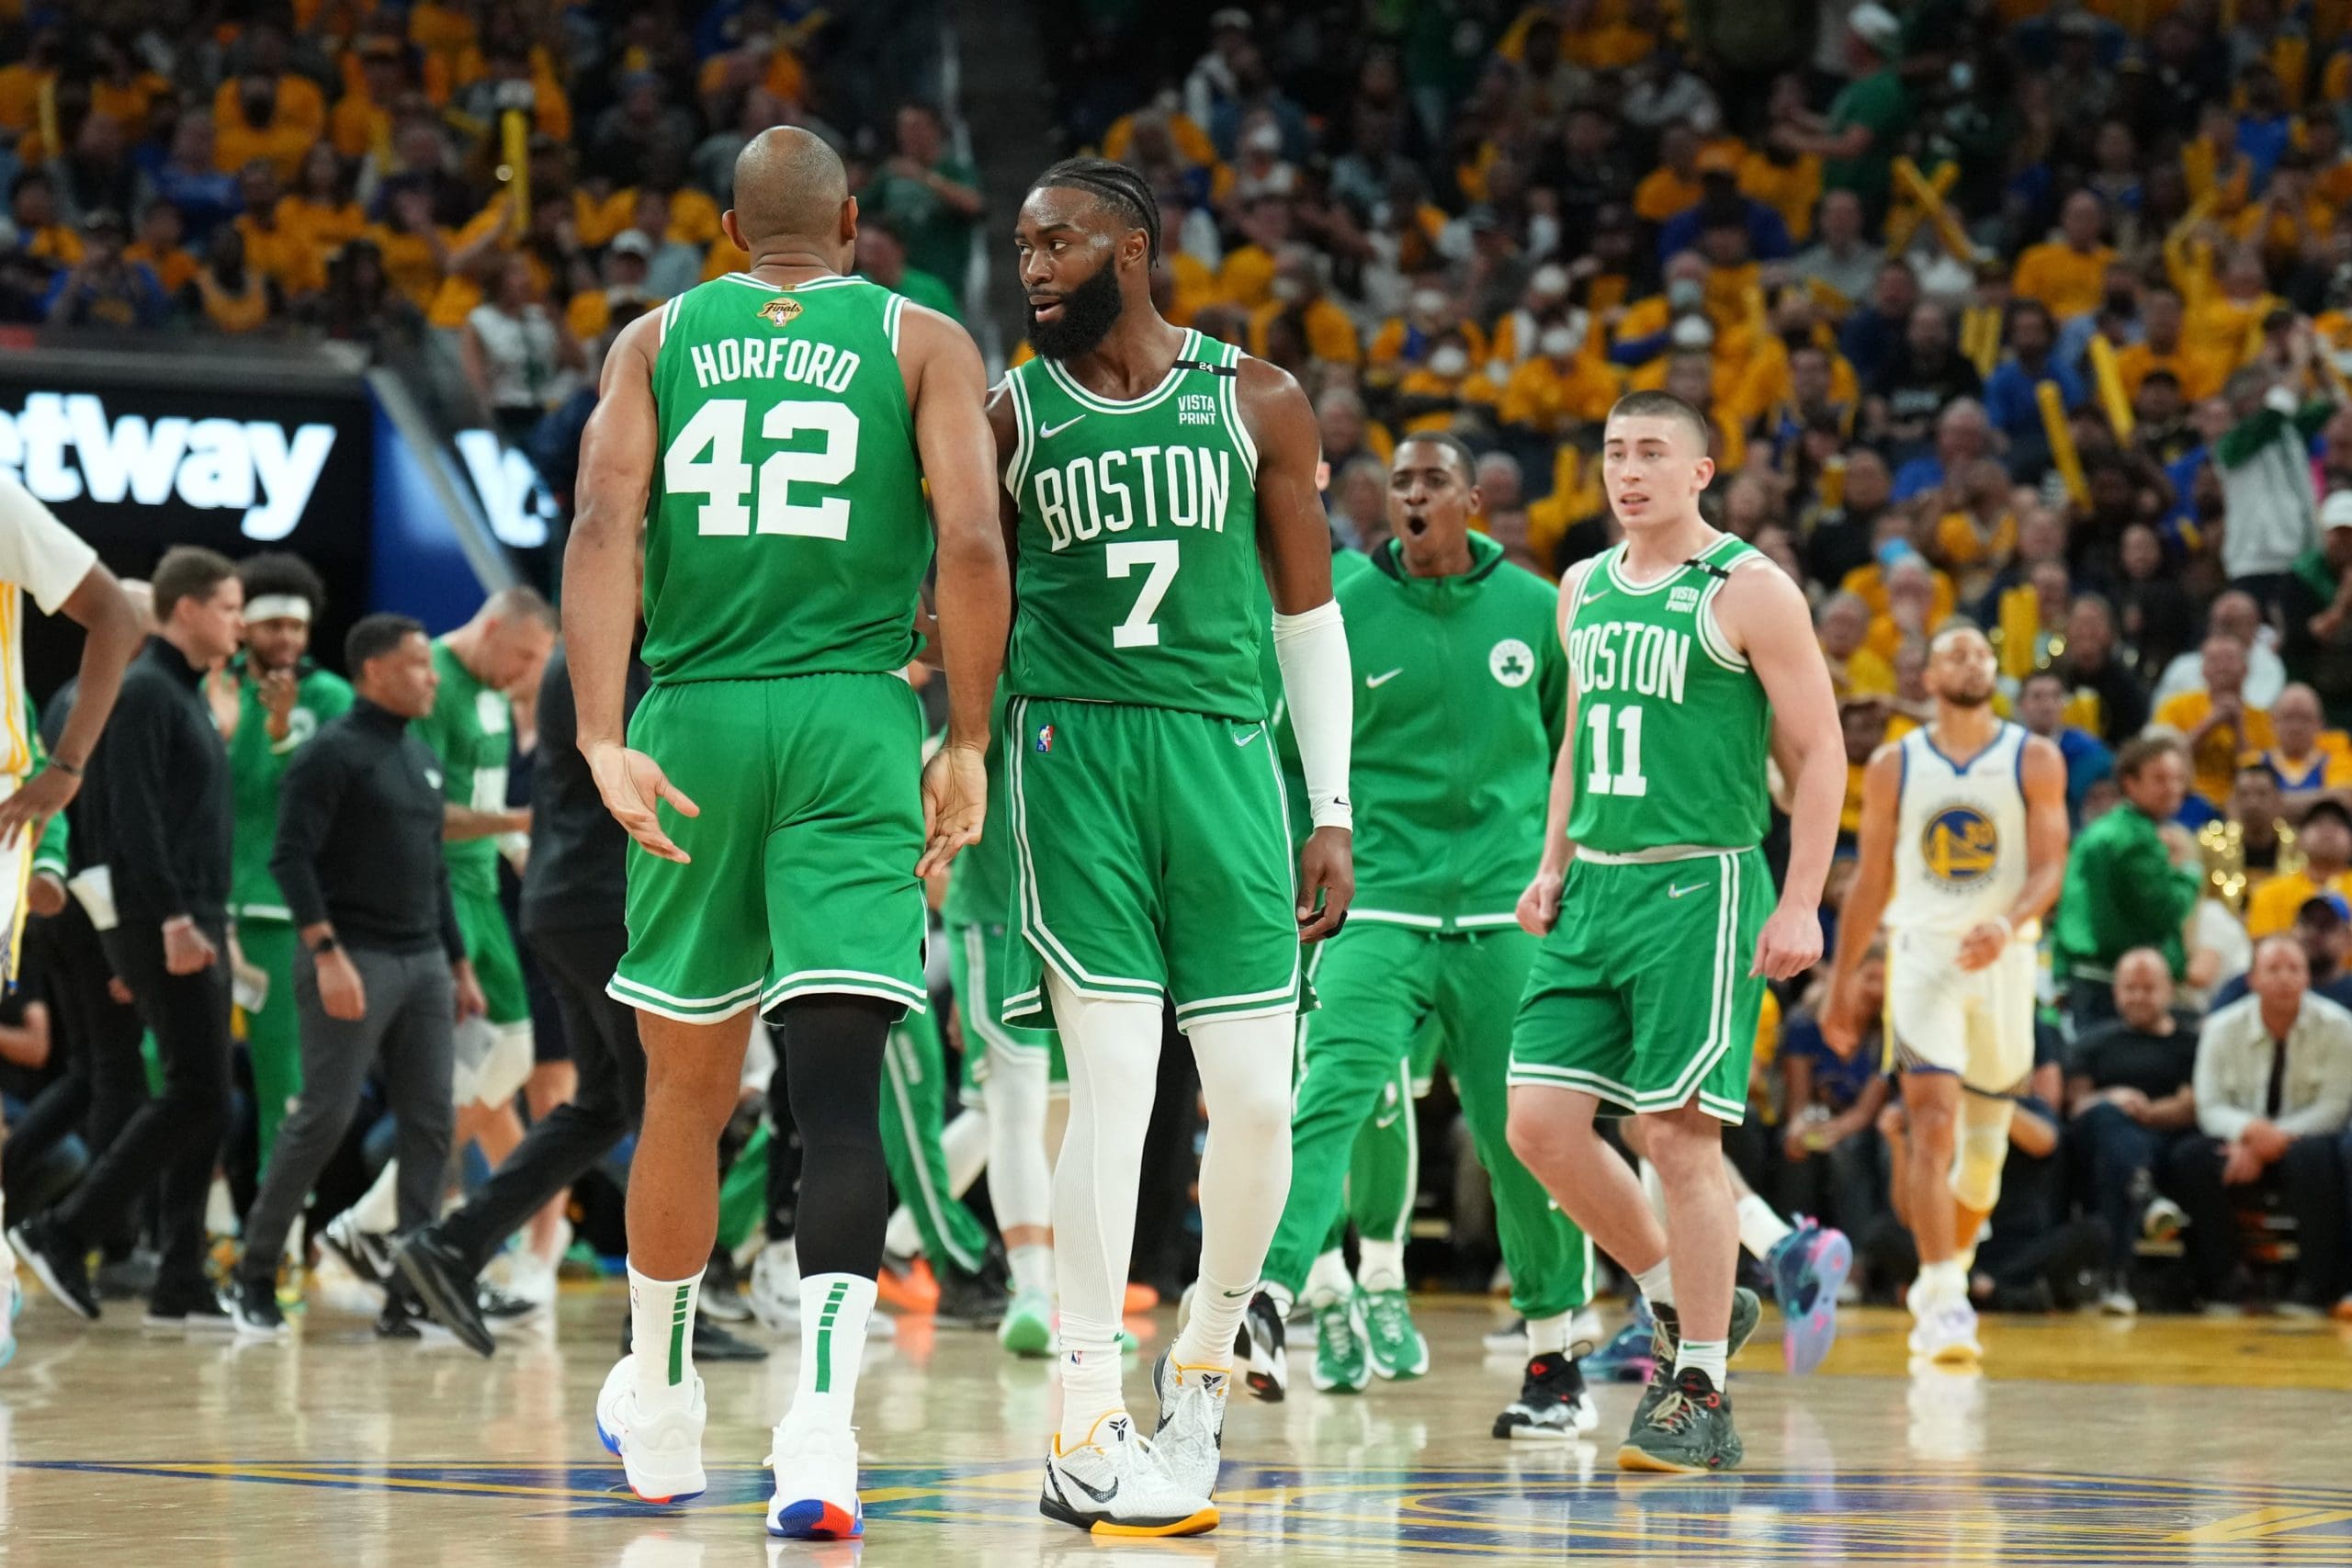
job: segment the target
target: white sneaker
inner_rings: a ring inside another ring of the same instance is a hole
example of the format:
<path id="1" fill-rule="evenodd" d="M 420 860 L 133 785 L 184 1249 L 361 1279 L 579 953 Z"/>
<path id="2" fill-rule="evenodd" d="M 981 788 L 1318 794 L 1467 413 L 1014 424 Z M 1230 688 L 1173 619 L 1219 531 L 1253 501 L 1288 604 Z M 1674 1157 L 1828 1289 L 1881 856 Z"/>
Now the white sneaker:
<path id="1" fill-rule="evenodd" d="M 2143 1238 L 2153 1242 L 2169 1242 L 2177 1238 L 2188 1223 L 2186 1213 L 2170 1199 L 2159 1195 L 2150 1201 L 2143 1214 L 2142 1224 Z"/>
<path id="2" fill-rule="evenodd" d="M 767 1511 L 767 1531 L 772 1536 L 801 1540 L 843 1540 L 863 1536 L 862 1506 L 857 1490 L 858 1448 L 854 1430 L 829 1431 L 819 1427 L 793 1432 L 781 1423 L 772 1431 L 772 1451 L 764 1461 L 773 1471 L 775 1488 Z"/>
<path id="3" fill-rule="evenodd" d="M 799 1331 L 799 1292 L 801 1280 L 794 1241 L 788 1239 L 768 1243 L 755 1258 L 751 1276 L 750 1301 L 754 1316 L 770 1332 L 781 1335 L 797 1335 Z"/>
<path id="4" fill-rule="evenodd" d="M 1979 1360 L 1983 1353 L 1977 1336 L 1977 1315 L 1972 1305 L 1962 1301 L 1939 1303 L 1917 1321 L 1908 1339 L 1911 1355 L 1939 1364 L 1963 1364 Z"/>
<path id="5" fill-rule="evenodd" d="M 1152 1447 L 1135 1432 L 1131 1416 L 1115 1411 L 1098 1419 L 1085 1442 L 1064 1450 L 1057 1437 L 1048 1459 L 1039 1502 L 1041 1514 L 1094 1534 L 1136 1537 L 1164 1537 L 1202 1533 L 1216 1528 L 1220 1515 L 1209 1499 L 1180 1485 L 1157 1461 Z"/>
<path id="6" fill-rule="evenodd" d="M 2110 1288 L 2102 1293 L 2098 1301 L 2098 1310 L 2103 1315 L 2118 1317 L 2134 1317 L 2137 1312 L 2136 1299 L 2128 1291 L 2119 1286 Z"/>
<path id="7" fill-rule="evenodd" d="M 1163 1469 L 1184 1493 L 1213 1500 L 1221 1460 L 1222 1431 L 1231 1381 L 1230 1371 L 1199 1368 L 1180 1371 L 1173 1361 L 1173 1347 L 1156 1361 L 1151 1380 L 1160 1410 L 1152 1444 Z"/>
<path id="8" fill-rule="evenodd" d="M 639 1416 L 633 1358 L 624 1355 L 610 1371 L 596 1402 L 596 1432 L 606 1450 L 621 1459 L 629 1488 L 642 1501 L 658 1505 L 682 1501 L 700 1495 L 707 1488 L 700 1445 L 707 1415 L 704 1388 L 699 1374 L 694 1376 L 691 1402 L 686 1407 L 649 1417 Z"/>

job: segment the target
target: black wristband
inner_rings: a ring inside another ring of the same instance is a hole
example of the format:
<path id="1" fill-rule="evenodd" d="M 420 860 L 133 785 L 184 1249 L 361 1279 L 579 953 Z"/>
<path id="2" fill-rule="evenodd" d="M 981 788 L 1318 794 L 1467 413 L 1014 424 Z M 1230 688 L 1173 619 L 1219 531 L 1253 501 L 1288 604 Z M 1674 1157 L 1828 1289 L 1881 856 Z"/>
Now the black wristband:
<path id="1" fill-rule="evenodd" d="M 331 933 L 324 936 L 317 942 L 310 946 L 308 951 L 314 956 L 322 956 L 338 950 L 339 944 L 335 936 Z"/>
<path id="2" fill-rule="evenodd" d="M 46 766 L 78 779 L 84 776 L 84 767 L 67 761 L 61 758 L 52 757 L 48 760 Z"/>

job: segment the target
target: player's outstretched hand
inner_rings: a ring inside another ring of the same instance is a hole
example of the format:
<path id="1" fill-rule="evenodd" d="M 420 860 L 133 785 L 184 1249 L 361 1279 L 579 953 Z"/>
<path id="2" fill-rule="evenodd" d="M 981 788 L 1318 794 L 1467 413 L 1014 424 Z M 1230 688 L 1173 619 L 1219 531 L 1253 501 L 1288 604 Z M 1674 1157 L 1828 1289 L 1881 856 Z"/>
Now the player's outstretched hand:
<path id="1" fill-rule="evenodd" d="M 926 849 L 915 871 L 920 877 L 946 867 L 959 851 L 980 840 L 986 812 L 988 785 L 983 751 L 976 747 L 943 745 L 924 767 L 922 783 L 925 824 Z"/>
<path id="2" fill-rule="evenodd" d="M 1302 942 L 1317 942 L 1338 931 L 1343 925 L 1353 897 L 1352 837 L 1349 829 L 1334 826 L 1315 829 L 1301 852 L 1297 917 Z"/>
<path id="3" fill-rule="evenodd" d="M 1793 908 L 1784 904 L 1777 908 L 1762 930 L 1750 974 L 1776 981 L 1789 979 L 1813 966 L 1822 957 L 1824 943 L 1817 910 L 1810 908 Z"/>
<path id="4" fill-rule="evenodd" d="M 1565 882 L 1563 874 L 1540 870 L 1520 897 L 1516 908 L 1518 923 L 1529 933 L 1541 937 L 1550 933 L 1557 920 Z"/>
<path id="5" fill-rule="evenodd" d="M 592 773 L 608 811 L 640 846 L 654 855 L 681 863 L 690 863 L 690 857 L 674 843 L 660 825 L 656 803 L 666 802 L 685 818 L 698 817 L 700 807 L 668 781 L 661 766 L 646 754 L 614 743 L 597 745 L 587 754 Z"/>

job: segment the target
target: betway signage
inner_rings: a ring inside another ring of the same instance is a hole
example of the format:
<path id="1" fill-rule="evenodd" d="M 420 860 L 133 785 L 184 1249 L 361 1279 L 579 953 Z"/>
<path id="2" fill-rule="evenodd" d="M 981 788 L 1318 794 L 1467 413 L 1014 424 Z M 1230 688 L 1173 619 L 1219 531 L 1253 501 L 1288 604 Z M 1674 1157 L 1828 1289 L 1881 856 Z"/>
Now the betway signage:
<path id="1" fill-rule="evenodd" d="M 123 575 L 146 577 L 164 550 L 177 544 L 201 545 L 237 558 L 266 549 L 295 550 L 321 572 L 329 592 L 327 610 L 313 637 L 333 662 L 349 620 L 372 609 L 374 427 L 368 389 L 357 373 L 305 353 L 188 352 L 176 343 L 136 350 L 111 344 L 0 352 L 0 465 Z M 79 633 L 50 617 L 28 616 L 25 633 L 28 665 L 40 692 L 72 671 Z"/>
<path id="2" fill-rule="evenodd" d="M 243 537 L 266 544 L 285 540 L 304 516 L 336 446 L 337 429 L 332 423 L 289 423 L 268 417 L 197 417 L 130 412 L 96 392 L 33 391 L 13 415 L 0 407 L 0 463 L 35 496 L 55 507 L 80 501 L 155 507 L 175 502 L 198 511 L 232 513 Z"/>

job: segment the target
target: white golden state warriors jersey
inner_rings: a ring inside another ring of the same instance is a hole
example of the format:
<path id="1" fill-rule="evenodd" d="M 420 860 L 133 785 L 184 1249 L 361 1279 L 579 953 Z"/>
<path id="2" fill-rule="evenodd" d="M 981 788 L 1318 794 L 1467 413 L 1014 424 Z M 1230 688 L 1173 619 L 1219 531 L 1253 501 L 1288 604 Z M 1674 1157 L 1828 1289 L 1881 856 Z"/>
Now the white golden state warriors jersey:
<path id="1" fill-rule="evenodd" d="M 1975 925 L 2007 914 L 2027 877 L 2027 811 L 2020 773 L 2028 730 L 2010 721 L 1980 753 L 1960 767 L 1938 750 L 1927 728 L 1912 730 L 1898 742 L 1902 759 L 1902 781 L 1896 823 L 1894 890 L 1884 920 L 1890 931 L 1960 937 Z M 2034 941 L 2039 930 L 2033 924 L 2014 933 L 2018 941 Z"/>

